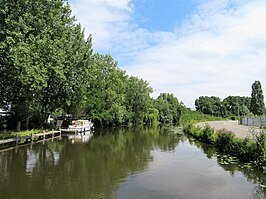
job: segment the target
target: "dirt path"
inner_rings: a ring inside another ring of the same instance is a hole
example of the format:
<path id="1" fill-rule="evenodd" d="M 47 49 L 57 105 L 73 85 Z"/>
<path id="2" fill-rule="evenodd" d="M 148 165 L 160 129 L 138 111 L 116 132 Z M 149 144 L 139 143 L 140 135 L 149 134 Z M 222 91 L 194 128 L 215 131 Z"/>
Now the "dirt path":
<path id="1" fill-rule="evenodd" d="M 251 128 L 255 128 L 256 131 L 260 131 L 260 129 L 258 128 L 242 125 L 240 125 L 239 126 L 238 121 L 213 121 L 211 122 L 205 122 L 197 123 L 196 126 L 199 127 L 203 127 L 207 124 L 216 130 L 218 130 L 225 129 L 233 132 L 236 136 L 236 137 L 243 138 L 247 137 L 247 136 L 251 137 Z"/>

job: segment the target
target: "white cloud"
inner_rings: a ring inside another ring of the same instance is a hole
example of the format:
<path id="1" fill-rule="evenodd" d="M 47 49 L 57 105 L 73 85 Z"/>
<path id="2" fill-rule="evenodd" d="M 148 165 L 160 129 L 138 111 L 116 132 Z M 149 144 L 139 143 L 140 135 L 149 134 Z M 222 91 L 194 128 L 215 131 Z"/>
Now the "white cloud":
<path id="1" fill-rule="evenodd" d="M 179 28 L 175 30 L 176 36 L 175 38 L 140 53 L 136 58 L 136 63 L 128 69 L 131 74 L 137 75 L 149 80 L 152 86 L 157 89 L 156 94 L 163 92 L 172 92 L 182 100 L 189 106 L 193 106 L 195 98 L 197 98 L 201 95 L 215 95 L 223 98 L 229 95 L 250 95 L 251 91 L 251 85 L 256 79 L 261 80 L 262 84 L 266 84 L 266 47 L 265 43 L 266 27 L 263 25 L 266 19 L 266 2 L 258 1 L 254 1 L 232 9 L 226 7 L 227 1 L 219 1 L 218 7 L 211 7 L 208 11 L 206 3 L 203 11 L 199 9 L 199 13 L 193 15 L 189 21 L 185 23 L 181 29 Z"/>
<path id="2" fill-rule="evenodd" d="M 108 48 L 113 38 L 117 36 L 117 29 L 121 29 L 125 23 L 130 19 L 130 13 L 134 10 L 129 4 L 130 0 L 78 0 L 70 2 L 72 10 L 78 21 L 85 28 L 87 36 L 92 33 L 93 39 L 93 43 L 95 48 L 100 49 Z"/>
<path id="3" fill-rule="evenodd" d="M 74 12 L 81 24 L 93 33 L 94 46 L 100 49 L 104 48 L 116 53 L 121 59 L 130 58 L 131 61 L 126 68 L 129 74 L 138 76 L 150 82 L 151 86 L 156 90 L 154 96 L 162 92 L 172 92 L 187 105 L 193 107 L 195 99 L 202 95 L 214 95 L 223 98 L 229 95 L 250 95 L 251 91 L 251 84 L 256 80 L 260 80 L 266 89 L 266 26 L 264 25 L 266 20 L 266 1 L 262 0 L 244 1 L 214 0 L 199 4 L 197 12 L 187 19 L 181 27 L 177 27 L 171 32 L 151 32 L 148 30 L 140 28 L 137 24 L 133 22 L 131 16 L 134 9 L 129 0 L 119 0 L 115 1 L 107 0 L 96 1 L 90 0 L 80 0 L 77 5 L 73 3 Z"/>

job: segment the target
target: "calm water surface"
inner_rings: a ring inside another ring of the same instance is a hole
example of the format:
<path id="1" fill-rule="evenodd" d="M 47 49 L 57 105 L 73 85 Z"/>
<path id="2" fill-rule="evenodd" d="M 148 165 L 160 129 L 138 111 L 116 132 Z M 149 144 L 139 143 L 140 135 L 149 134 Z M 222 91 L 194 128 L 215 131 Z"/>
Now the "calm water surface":
<path id="1" fill-rule="evenodd" d="M 85 142 L 79 139 L 71 140 L 67 137 L 30 146 L 25 146 L 15 150 L 0 152 L 0 199 L 25 198 L 29 199 L 42 198 L 64 199 L 77 198 L 83 199 L 106 198 L 130 199 L 155 198 L 191 199 L 210 198 L 266 198 L 266 174 L 258 171 L 243 168 L 240 164 L 221 165 L 214 149 L 188 139 L 184 136 L 172 133 L 168 130 L 148 129 L 131 129 L 96 130 L 96 134 Z"/>

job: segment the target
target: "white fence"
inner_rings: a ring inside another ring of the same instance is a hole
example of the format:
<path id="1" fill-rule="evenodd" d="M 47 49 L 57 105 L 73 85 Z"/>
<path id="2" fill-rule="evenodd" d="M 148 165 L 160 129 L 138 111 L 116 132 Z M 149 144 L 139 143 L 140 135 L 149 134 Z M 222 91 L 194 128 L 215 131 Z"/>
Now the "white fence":
<path id="1" fill-rule="evenodd" d="M 241 124 L 249 126 L 254 126 L 262 128 L 266 128 L 266 118 L 249 118 L 245 117 L 247 118 L 241 118 L 240 121 Z"/>

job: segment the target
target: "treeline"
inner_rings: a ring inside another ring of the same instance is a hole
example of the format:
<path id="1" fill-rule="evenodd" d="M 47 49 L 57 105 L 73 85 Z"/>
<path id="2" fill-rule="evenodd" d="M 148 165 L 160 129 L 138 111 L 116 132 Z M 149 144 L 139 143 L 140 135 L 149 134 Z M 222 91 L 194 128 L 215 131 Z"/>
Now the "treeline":
<path id="1" fill-rule="evenodd" d="M 195 106 L 196 110 L 202 112 L 203 114 L 207 114 L 219 117 L 235 116 L 239 115 L 241 116 L 246 115 L 250 113 L 250 111 L 248 107 L 250 107 L 251 97 L 229 96 L 222 100 L 218 97 L 212 96 L 211 97 L 207 96 L 202 96 L 195 100 Z"/>
<path id="2" fill-rule="evenodd" d="M 207 114 L 218 117 L 238 116 L 253 115 L 261 115 L 265 114 L 265 109 L 264 98 L 261 84 L 259 81 L 256 81 L 252 84 L 252 88 L 251 97 L 229 96 L 222 100 L 220 98 L 213 96 L 210 97 L 206 96 L 200 96 L 199 98 L 195 100 L 195 106 L 196 110 L 202 112 L 203 114 Z"/>
<path id="3" fill-rule="evenodd" d="M 30 0 L 18 1 L 2 0 L 0 6 L 0 79 L 0 107 L 4 107 L 12 112 L 12 116 L 9 122 L 9 127 L 18 129 L 23 128 L 41 128 L 46 122 L 50 114 L 61 115 L 70 114 L 75 118 L 89 118 L 99 125 L 115 125 L 145 123 L 149 124 L 166 123 L 178 123 L 183 106 L 178 101 L 175 96 L 168 94 L 162 94 L 154 101 L 150 96 L 152 89 L 147 82 L 139 78 L 127 75 L 125 71 L 118 68 L 117 63 L 110 55 L 104 55 L 93 53 L 91 37 L 85 38 L 84 31 L 71 14 L 70 6 L 63 0 L 42 0 L 34 1 Z"/>

